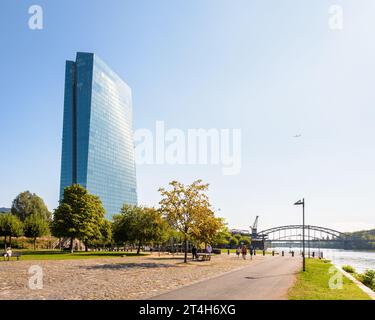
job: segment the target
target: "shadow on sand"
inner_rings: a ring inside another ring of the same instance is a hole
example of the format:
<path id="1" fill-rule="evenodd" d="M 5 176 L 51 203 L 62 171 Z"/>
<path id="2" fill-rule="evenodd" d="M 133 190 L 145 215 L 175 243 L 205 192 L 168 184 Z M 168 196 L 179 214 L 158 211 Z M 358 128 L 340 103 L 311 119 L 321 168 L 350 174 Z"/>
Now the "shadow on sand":
<path id="1" fill-rule="evenodd" d="M 105 264 L 90 266 L 82 266 L 79 268 L 91 270 L 98 269 L 109 269 L 116 270 L 123 269 L 140 268 L 144 269 L 159 268 L 163 268 L 174 267 L 174 265 L 172 264 L 156 263 L 115 263 L 111 264 Z"/>
<path id="2" fill-rule="evenodd" d="M 260 279 L 265 278 L 270 278 L 284 276 L 288 276 L 297 274 L 298 272 L 294 273 L 289 273 L 273 275 L 261 276 L 246 276 L 245 279 L 252 280 Z"/>
<path id="3" fill-rule="evenodd" d="M 184 257 L 182 256 L 178 256 L 172 257 L 174 256 L 166 257 L 160 257 L 156 256 L 154 257 L 150 256 L 149 255 L 148 260 L 161 260 L 159 261 L 165 260 L 169 261 L 176 260 L 184 260 Z M 190 260 L 192 259 L 188 257 L 188 260 Z"/>

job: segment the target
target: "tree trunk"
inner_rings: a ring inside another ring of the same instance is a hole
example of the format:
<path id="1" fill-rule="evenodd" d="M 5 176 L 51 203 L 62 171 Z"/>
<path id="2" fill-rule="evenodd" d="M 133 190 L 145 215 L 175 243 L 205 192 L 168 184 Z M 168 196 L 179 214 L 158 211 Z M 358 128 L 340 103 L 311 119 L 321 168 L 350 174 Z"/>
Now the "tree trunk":
<path id="1" fill-rule="evenodd" d="M 184 240 L 185 248 L 184 259 L 184 263 L 187 263 L 188 245 L 188 241 L 186 237 Z"/>
<path id="2" fill-rule="evenodd" d="M 74 250 L 73 245 L 74 238 L 72 237 L 70 241 L 70 250 L 72 254 Z"/>
<path id="3" fill-rule="evenodd" d="M 34 248 L 34 252 L 36 249 L 36 239 L 35 237 L 33 243 Z"/>
<path id="4" fill-rule="evenodd" d="M 7 242 L 7 236 L 4 236 L 4 247 L 6 251 L 7 245 L 6 240 Z"/>
<path id="5" fill-rule="evenodd" d="M 11 242 L 12 238 L 13 237 L 9 236 L 9 247 L 11 247 Z"/>
<path id="6" fill-rule="evenodd" d="M 137 251 L 137 256 L 140 252 L 141 244 L 141 240 L 139 240 Z"/>
<path id="7" fill-rule="evenodd" d="M 85 248 L 85 252 L 88 252 L 88 244 L 84 242 Z"/>

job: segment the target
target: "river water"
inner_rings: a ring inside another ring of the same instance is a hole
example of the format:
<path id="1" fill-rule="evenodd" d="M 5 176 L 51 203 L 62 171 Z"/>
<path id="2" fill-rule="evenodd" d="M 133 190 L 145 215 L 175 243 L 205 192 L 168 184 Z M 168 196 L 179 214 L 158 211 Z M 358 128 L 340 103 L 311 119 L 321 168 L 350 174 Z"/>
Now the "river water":
<path id="1" fill-rule="evenodd" d="M 334 249 L 324 249 L 310 248 L 310 255 L 313 251 L 318 257 L 319 252 L 323 252 L 323 257 L 332 261 L 333 264 L 341 268 L 344 265 L 349 265 L 355 268 L 358 273 L 362 273 L 367 269 L 375 270 L 375 252 L 367 251 L 352 250 Z M 279 247 L 268 250 L 274 250 L 280 252 L 283 250 L 287 252 L 292 250 L 299 254 L 301 251 L 300 247 L 296 248 L 286 248 Z M 308 255 L 308 248 L 305 248 L 306 252 L 306 258 Z"/>

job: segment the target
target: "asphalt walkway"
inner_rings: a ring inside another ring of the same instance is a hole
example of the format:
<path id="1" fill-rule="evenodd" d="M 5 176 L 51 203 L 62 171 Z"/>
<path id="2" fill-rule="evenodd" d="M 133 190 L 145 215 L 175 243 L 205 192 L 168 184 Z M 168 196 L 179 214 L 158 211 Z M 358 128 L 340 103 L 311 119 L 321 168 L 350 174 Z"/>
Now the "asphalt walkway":
<path id="1" fill-rule="evenodd" d="M 243 268 L 239 270 L 227 273 L 223 275 L 180 288 L 161 295 L 155 296 L 151 299 L 160 300 L 251 300 L 270 300 L 287 299 L 287 291 L 294 283 L 296 274 L 301 268 L 301 258 L 288 256 L 283 257 L 281 256 L 267 256 L 261 260 L 255 259 L 249 262 L 249 266 Z"/>

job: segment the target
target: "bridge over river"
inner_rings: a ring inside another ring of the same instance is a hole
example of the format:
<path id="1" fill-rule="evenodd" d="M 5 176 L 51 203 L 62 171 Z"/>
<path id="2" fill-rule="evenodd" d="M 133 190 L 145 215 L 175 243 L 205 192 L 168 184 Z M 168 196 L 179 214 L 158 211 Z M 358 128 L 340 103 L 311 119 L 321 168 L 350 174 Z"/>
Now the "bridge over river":
<path id="1" fill-rule="evenodd" d="M 305 225 L 305 242 L 307 247 L 318 247 L 316 248 L 330 247 L 348 249 L 362 245 L 368 244 L 370 242 L 375 242 L 375 240 L 366 240 L 353 237 L 348 234 L 329 228 L 312 225 Z M 257 248 L 280 246 L 289 247 L 295 247 L 302 243 L 303 233 L 303 225 L 285 225 L 263 230 L 257 233 L 256 227 L 252 229 L 252 242 Z"/>

